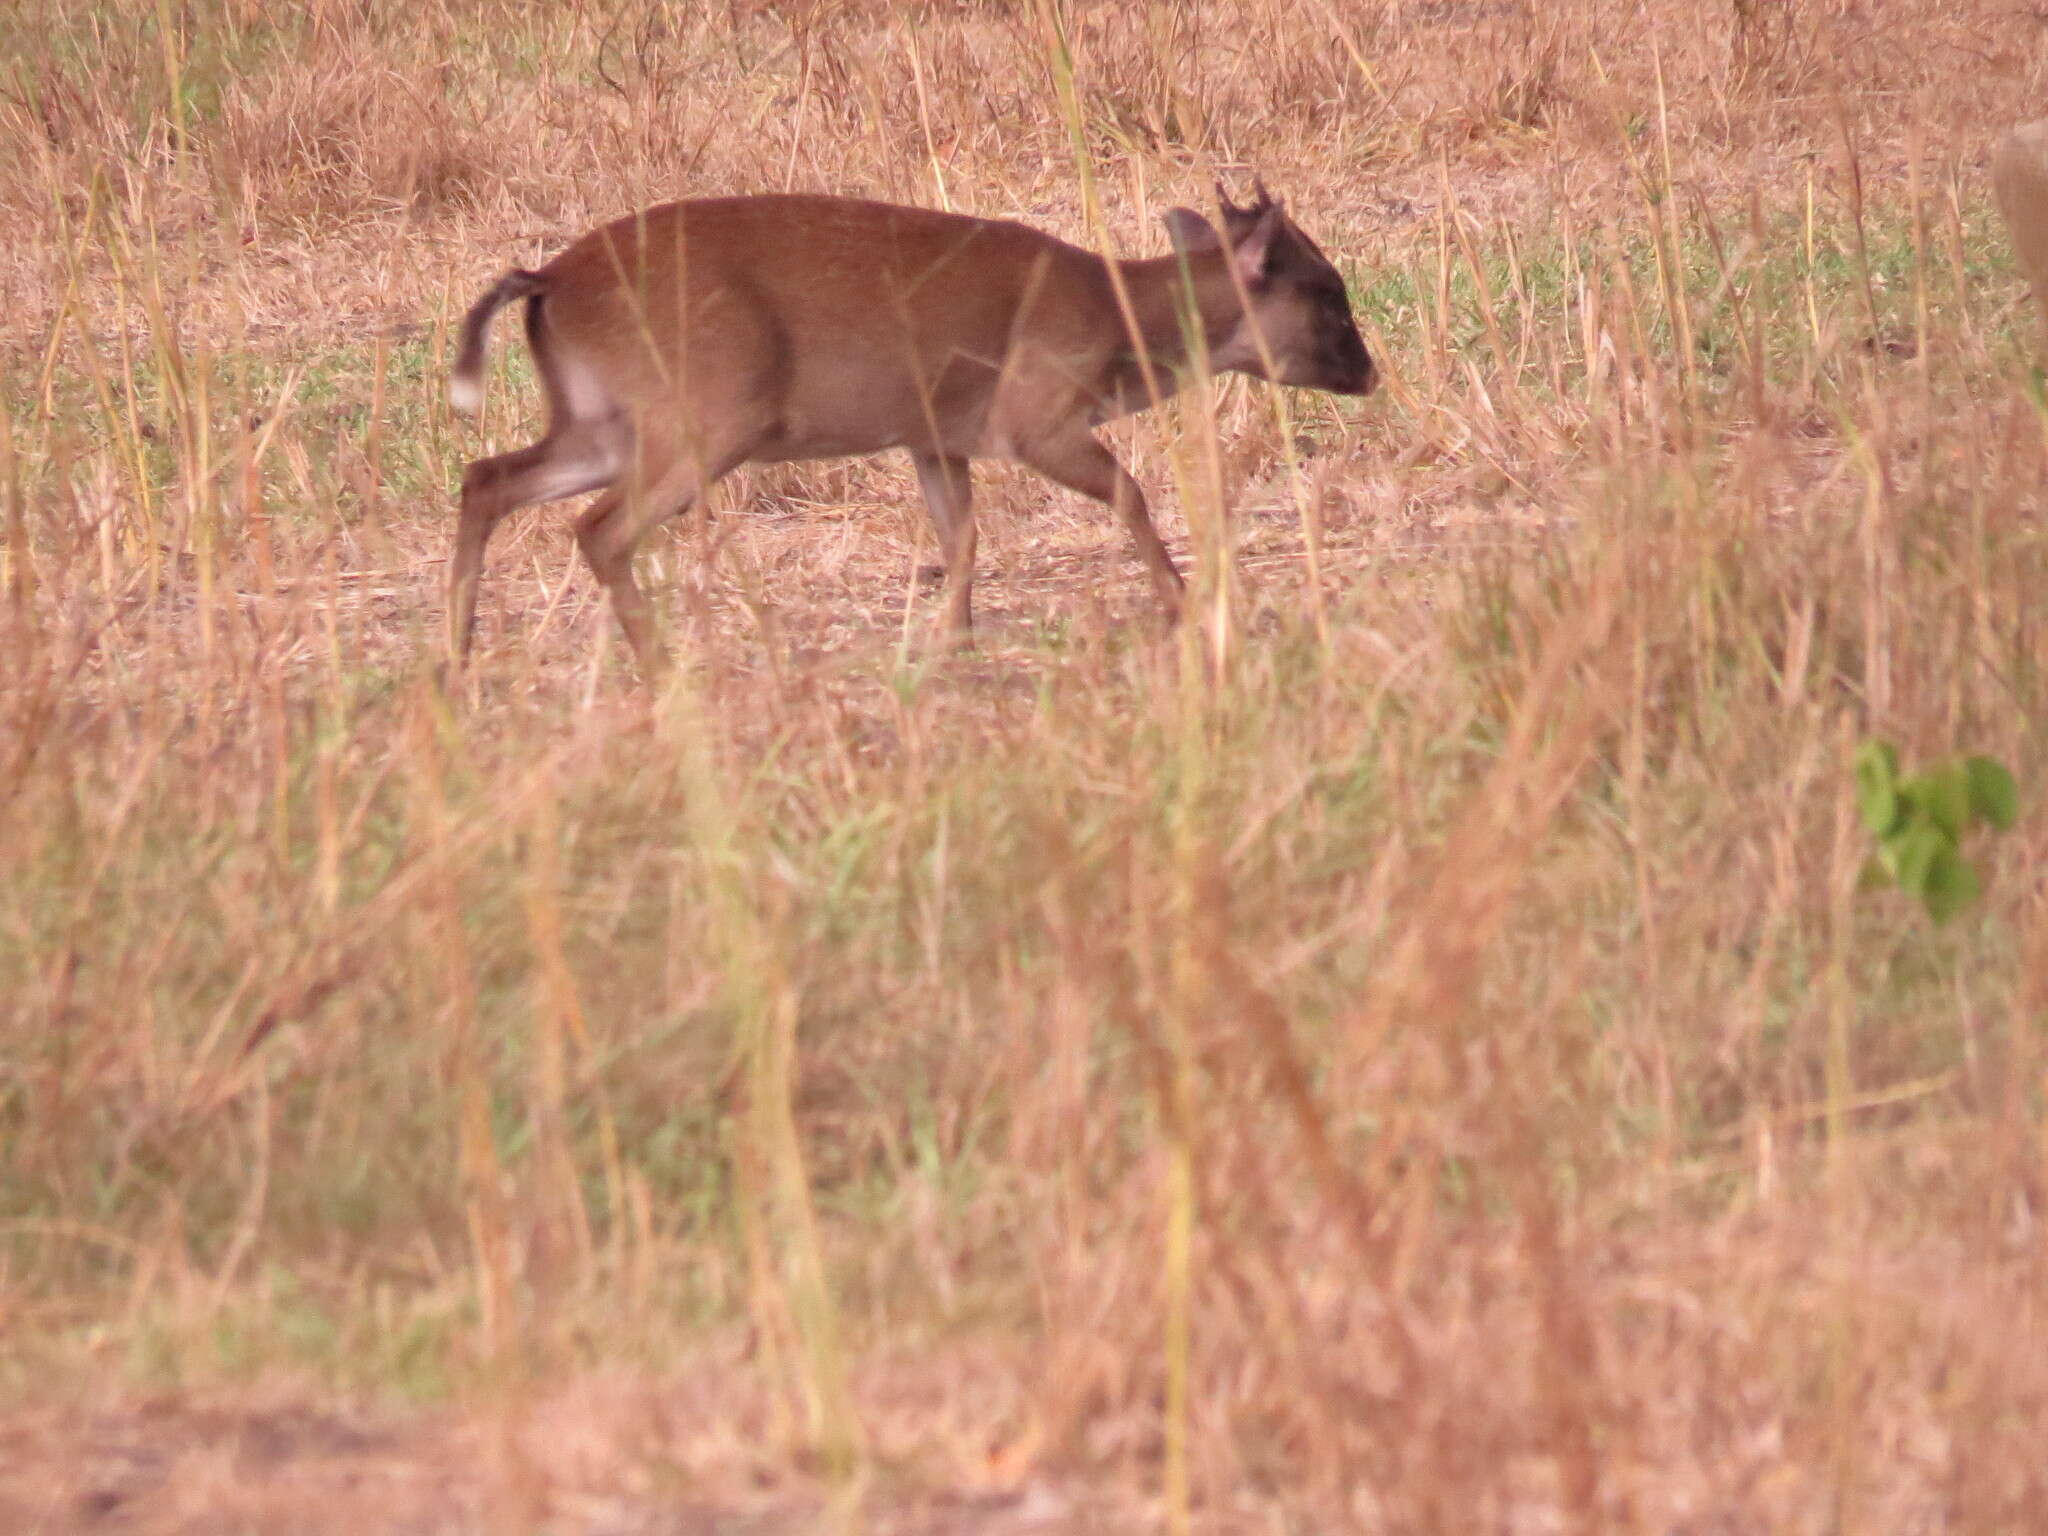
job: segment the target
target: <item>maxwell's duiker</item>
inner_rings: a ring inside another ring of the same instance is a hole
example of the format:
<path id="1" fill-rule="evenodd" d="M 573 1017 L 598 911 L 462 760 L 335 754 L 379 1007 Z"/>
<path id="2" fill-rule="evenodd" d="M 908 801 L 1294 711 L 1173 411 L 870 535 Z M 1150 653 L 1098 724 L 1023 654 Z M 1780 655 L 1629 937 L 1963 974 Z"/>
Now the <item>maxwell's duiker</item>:
<path id="1" fill-rule="evenodd" d="M 515 268 L 474 304 L 462 323 L 450 397 L 465 412 L 479 404 L 487 326 L 501 305 L 524 298 L 527 337 L 548 402 L 549 428 L 538 444 L 467 465 L 449 580 L 451 649 L 459 660 L 469 651 L 482 555 L 495 523 L 524 505 L 602 490 L 575 526 L 580 547 L 611 601 L 644 673 L 663 659 L 652 611 L 630 568 L 641 538 L 742 462 L 822 459 L 905 448 L 912 458 L 945 562 L 948 622 L 961 637 L 968 631 L 975 536 L 968 461 L 1009 457 L 1112 507 L 1130 532 L 1164 606 L 1176 612 L 1183 581 L 1153 528 L 1141 490 L 1090 429 L 1176 390 L 1191 369 L 1233 370 L 1287 384 L 1362 396 L 1376 380 L 1338 272 L 1262 186 L 1249 208 L 1220 199 L 1221 228 L 1185 207 L 1167 213 L 1174 254 L 1114 262 L 1018 223 L 824 196 L 782 195 L 705 199 L 658 206 L 599 227 L 535 272 Z"/>

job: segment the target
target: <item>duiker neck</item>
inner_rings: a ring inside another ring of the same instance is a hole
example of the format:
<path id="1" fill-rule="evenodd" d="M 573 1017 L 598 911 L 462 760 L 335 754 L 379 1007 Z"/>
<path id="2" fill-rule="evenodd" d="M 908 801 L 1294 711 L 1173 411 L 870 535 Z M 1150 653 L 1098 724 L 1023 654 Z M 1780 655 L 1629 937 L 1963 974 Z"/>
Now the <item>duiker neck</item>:
<path id="1" fill-rule="evenodd" d="M 1131 350 L 1131 366 L 1138 367 L 1138 351 L 1161 376 L 1157 381 L 1160 390 L 1170 392 L 1177 386 L 1173 376 L 1199 364 L 1183 314 L 1191 312 L 1199 327 L 1203 352 L 1212 360 L 1242 318 L 1242 300 L 1228 268 L 1228 255 L 1221 248 L 1159 257 L 1118 261 L 1115 265 L 1127 296 L 1137 335 Z"/>

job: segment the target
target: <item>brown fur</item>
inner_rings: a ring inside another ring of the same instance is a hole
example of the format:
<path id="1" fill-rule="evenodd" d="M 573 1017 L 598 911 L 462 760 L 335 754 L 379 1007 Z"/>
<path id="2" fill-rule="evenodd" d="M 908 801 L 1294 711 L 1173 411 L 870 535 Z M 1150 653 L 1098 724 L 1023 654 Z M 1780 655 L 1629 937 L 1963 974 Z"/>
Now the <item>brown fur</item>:
<path id="1" fill-rule="evenodd" d="M 1175 390 L 1185 369 L 1201 365 L 1353 394 L 1370 391 L 1375 377 L 1335 270 L 1265 192 L 1250 209 L 1224 204 L 1223 232 L 1185 208 L 1169 213 L 1176 254 L 1116 263 L 1019 224 L 819 195 L 743 197 L 665 204 L 599 227 L 535 272 L 508 273 L 464 319 L 450 394 L 465 408 L 479 398 L 485 330 L 498 307 L 525 296 L 527 335 L 549 404 L 549 431 L 537 445 L 468 465 L 450 577 L 451 644 L 458 659 L 469 649 L 480 563 L 492 526 L 517 507 L 592 490 L 604 491 L 577 522 L 579 541 L 645 671 L 661 660 L 650 606 L 631 575 L 632 553 L 648 530 L 685 509 L 713 481 L 742 462 L 818 459 L 908 449 L 947 563 L 949 623 L 958 635 L 970 630 L 974 533 L 968 461 L 1008 457 L 1112 506 L 1129 530 L 1163 603 L 1176 612 L 1182 580 L 1153 529 L 1141 491 L 1089 428 Z"/>

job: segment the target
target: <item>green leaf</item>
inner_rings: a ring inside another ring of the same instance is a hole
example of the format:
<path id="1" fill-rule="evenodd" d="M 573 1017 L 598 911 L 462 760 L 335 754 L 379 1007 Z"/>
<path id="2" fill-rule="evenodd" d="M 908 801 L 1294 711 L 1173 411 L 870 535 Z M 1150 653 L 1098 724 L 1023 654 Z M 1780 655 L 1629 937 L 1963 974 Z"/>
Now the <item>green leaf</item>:
<path id="1" fill-rule="evenodd" d="M 1881 838 L 1894 830 L 1899 818 L 1899 805 L 1896 787 L 1897 753 L 1889 743 L 1870 739 L 1858 748 L 1853 762 L 1859 806 L 1864 822 L 1872 834 Z"/>
<path id="2" fill-rule="evenodd" d="M 1901 888 L 1910 894 L 1924 898 L 1929 871 L 1942 854 L 1955 855 L 1955 842 L 1930 820 L 1916 818 L 1902 830 L 1885 841 L 1885 852 Z"/>
<path id="3" fill-rule="evenodd" d="M 1871 738 L 1863 742 L 1856 752 L 1855 761 L 1859 773 L 1868 771 L 1889 782 L 1897 779 L 1899 762 L 1897 750 L 1891 742 L 1878 738 Z"/>
<path id="4" fill-rule="evenodd" d="M 1971 756 L 1965 763 L 1969 802 L 1975 816 L 2000 830 L 2008 829 L 2016 823 L 2019 808 L 2017 787 L 2012 774 L 1997 760 L 1983 756 Z"/>
<path id="5" fill-rule="evenodd" d="M 1945 833 L 1952 842 L 1959 841 L 1967 825 L 1970 811 L 1969 777 L 1960 764 L 1952 764 L 1924 772 L 1899 783 L 1898 794 L 1910 813 L 1917 811 Z"/>
<path id="6" fill-rule="evenodd" d="M 1978 878 L 1971 864 L 1952 849 L 1944 849 L 1938 852 L 1927 868 L 1921 895 L 1930 915 L 1937 924 L 1945 923 L 1977 899 L 1979 892 Z"/>
<path id="7" fill-rule="evenodd" d="M 1894 872 L 1885 850 L 1881 849 L 1878 855 L 1866 860 L 1859 873 L 1857 884 L 1858 890 L 1872 890 L 1885 888 L 1893 883 Z"/>

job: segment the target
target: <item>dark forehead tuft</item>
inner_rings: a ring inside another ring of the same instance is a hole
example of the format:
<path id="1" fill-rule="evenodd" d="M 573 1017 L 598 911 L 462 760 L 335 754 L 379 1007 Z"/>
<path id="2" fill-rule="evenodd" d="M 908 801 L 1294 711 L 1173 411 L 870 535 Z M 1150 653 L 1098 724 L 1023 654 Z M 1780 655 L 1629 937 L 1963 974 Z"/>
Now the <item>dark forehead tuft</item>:
<path id="1" fill-rule="evenodd" d="M 1317 243 L 1290 219 L 1287 224 L 1286 246 L 1291 259 L 1289 264 L 1305 276 L 1326 276 L 1341 286 L 1341 276 Z"/>
<path id="2" fill-rule="evenodd" d="M 1309 256 L 1327 265 L 1329 260 L 1319 245 L 1297 224 L 1290 218 L 1287 222 L 1289 231 L 1295 243 Z"/>

